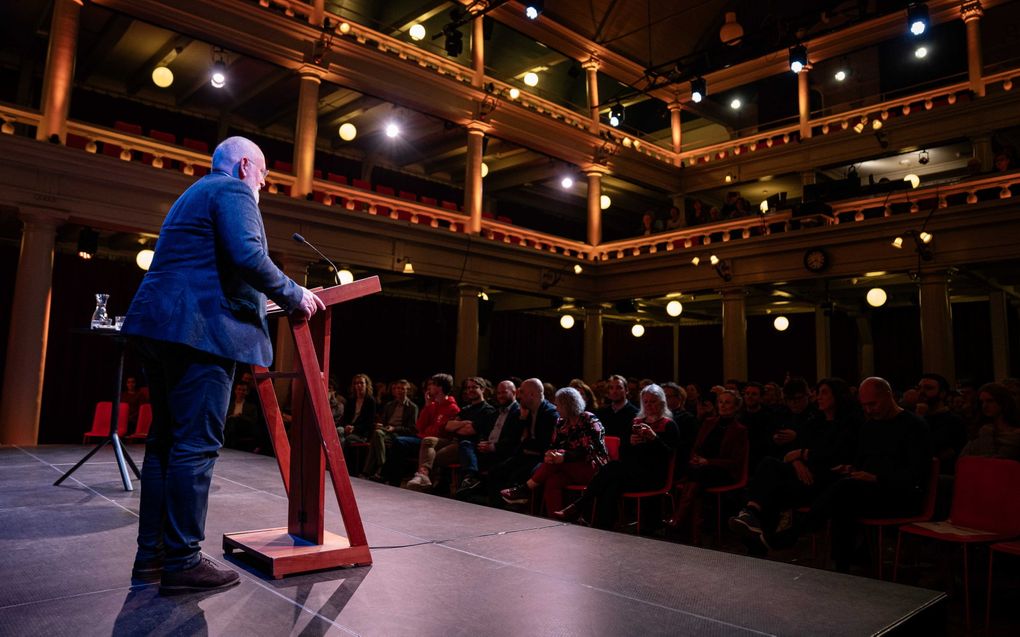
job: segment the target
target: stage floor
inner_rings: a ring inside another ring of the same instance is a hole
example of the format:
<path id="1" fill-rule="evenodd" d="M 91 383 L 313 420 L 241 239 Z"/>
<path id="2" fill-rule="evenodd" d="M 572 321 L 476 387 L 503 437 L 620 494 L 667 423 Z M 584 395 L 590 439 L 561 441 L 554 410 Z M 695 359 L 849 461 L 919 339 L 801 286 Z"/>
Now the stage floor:
<path id="1" fill-rule="evenodd" d="M 0 635 L 131 635 L 142 634 L 281 635 L 755 635 L 871 635 L 899 629 L 912 634 L 946 625 L 944 593 L 634 536 L 600 531 L 403 490 L 355 479 L 354 487 L 374 559 L 374 565 L 271 580 L 257 571 L 238 554 L 225 558 L 220 547 L 223 533 L 286 525 L 286 499 L 274 459 L 224 449 L 215 471 L 204 545 L 206 555 L 241 572 L 241 586 L 215 594 L 160 597 L 156 585 L 132 586 L 130 581 L 138 508 L 138 491 L 124 492 L 108 447 L 57 488 L 51 484 L 89 449 L 80 445 L 0 449 Z M 335 499 L 327 499 L 328 529 L 343 532 Z M 140 465 L 142 449 L 134 445 L 129 452 Z"/>

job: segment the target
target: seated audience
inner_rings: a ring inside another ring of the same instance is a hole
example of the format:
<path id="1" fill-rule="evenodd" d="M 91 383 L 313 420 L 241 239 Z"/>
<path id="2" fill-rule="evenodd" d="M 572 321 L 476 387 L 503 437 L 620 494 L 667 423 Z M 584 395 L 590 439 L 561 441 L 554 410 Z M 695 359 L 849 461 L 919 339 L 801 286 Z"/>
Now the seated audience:
<path id="1" fill-rule="evenodd" d="M 585 411 L 596 412 L 598 408 L 593 390 L 582 379 L 576 378 L 570 381 L 569 386 L 578 390 L 581 394 L 585 402 Z"/>
<path id="2" fill-rule="evenodd" d="M 811 403 L 809 386 L 803 378 L 792 378 L 785 383 L 782 392 L 785 408 L 779 410 L 775 419 L 775 425 L 769 446 L 764 450 L 766 454 L 781 459 L 788 452 L 798 446 L 797 440 L 798 432 L 801 428 L 813 415 L 815 410 Z"/>
<path id="3" fill-rule="evenodd" d="M 750 381 L 743 388 L 743 406 L 738 416 L 739 420 L 748 430 L 750 448 L 749 457 L 749 466 L 756 467 L 763 457 L 769 455 L 773 444 L 773 435 L 776 429 L 775 412 L 765 407 L 763 403 L 763 386 L 759 382 Z"/>
<path id="4" fill-rule="evenodd" d="M 418 454 L 423 438 L 439 437 L 447 422 L 459 413 L 460 409 L 455 400 L 450 394 L 453 389 L 453 378 L 449 374 L 439 373 L 427 379 L 425 395 L 426 404 L 419 414 L 416 424 L 416 433 L 412 435 L 399 435 L 393 440 L 382 471 L 383 480 L 390 484 L 399 485 L 407 462 Z"/>
<path id="5" fill-rule="evenodd" d="M 487 485 L 490 504 L 498 507 L 503 506 L 502 490 L 509 486 L 518 485 L 526 481 L 543 461 L 546 450 L 550 447 L 559 417 L 555 406 L 544 399 L 542 380 L 531 378 L 522 382 L 518 394 L 519 408 L 519 421 L 514 427 L 520 431 L 520 436 L 514 449 L 506 459 L 491 468 Z"/>
<path id="6" fill-rule="evenodd" d="M 351 383 L 350 394 L 345 407 L 342 422 L 342 429 L 338 429 L 343 445 L 346 460 L 348 467 L 355 467 L 356 449 L 351 443 L 363 444 L 367 443 L 374 429 L 376 413 L 376 404 L 372 395 L 374 387 L 369 377 L 365 374 L 355 374 Z"/>
<path id="7" fill-rule="evenodd" d="M 672 415 L 670 416 L 677 426 L 679 438 L 676 447 L 682 451 L 678 455 L 678 466 L 683 466 L 686 462 L 697 435 L 700 424 L 695 415 L 686 409 L 687 399 L 685 390 L 676 383 L 668 382 L 662 385 L 668 408 Z"/>
<path id="8" fill-rule="evenodd" d="M 669 209 L 669 217 L 665 223 L 665 229 L 669 231 L 681 229 L 684 225 L 682 216 L 679 207 L 674 206 Z"/>
<path id="9" fill-rule="evenodd" d="M 386 461 L 387 449 L 398 436 L 413 436 L 417 434 L 416 423 L 419 411 L 417 406 L 407 397 L 409 382 L 401 379 L 390 384 L 390 395 L 394 398 L 384 405 L 380 417 L 374 426 L 374 430 L 370 438 L 370 446 L 362 472 L 370 478 L 376 480 L 383 479 L 380 472 Z"/>
<path id="10" fill-rule="evenodd" d="M 134 432 L 137 422 L 139 409 L 140 405 L 149 403 L 149 397 L 148 388 L 142 387 L 138 387 L 136 378 L 133 376 L 127 376 L 124 380 L 124 387 L 121 393 L 121 402 L 128 402 L 128 430 Z"/>
<path id="11" fill-rule="evenodd" d="M 667 404 L 664 390 L 654 383 L 641 390 L 641 410 L 633 422 L 631 433 L 625 440 L 621 440 L 619 460 L 611 461 L 599 468 L 579 499 L 562 510 L 556 510 L 553 516 L 570 521 L 576 520 L 597 501 L 593 523 L 597 528 L 612 529 L 616 523 L 622 493 L 633 491 L 643 491 L 660 488 L 664 485 L 670 463 L 678 456 L 685 462 L 691 447 L 680 448 L 680 435 Z M 642 509 L 641 529 L 652 531 L 661 523 L 661 516 L 654 506 Z"/>
<path id="12" fill-rule="evenodd" d="M 918 383 L 917 389 L 919 398 L 915 412 L 924 418 L 928 425 L 934 449 L 934 455 L 940 460 L 940 473 L 945 474 L 953 474 L 957 457 L 967 442 L 967 428 L 962 418 L 950 410 L 947 402 L 950 386 L 947 380 L 939 374 L 924 373 Z"/>
<path id="13" fill-rule="evenodd" d="M 588 484 L 597 470 L 608 462 L 608 454 L 605 444 L 603 427 L 594 414 L 584 411 L 584 400 L 575 388 L 565 387 L 555 393 L 556 407 L 560 415 L 556 423 L 555 438 L 552 444 L 544 453 L 543 461 L 528 480 L 523 484 L 504 489 L 500 492 L 504 502 L 511 505 L 525 503 L 531 498 L 532 491 L 539 485 L 544 485 L 543 496 L 546 511 L 552 513 L 563 508 L 563 489 L 570 484 Z"/>
<path id="14" fill-rule="evenodd" d="M 608 404 L 594 413 L 606 430 L 606 435 L 616 436 L 622 440 L 625 436 L 629 436 L 631 425 L 638 412 L 638 408 L 628 401 L 627 396 L 628 386 L 627 379 L 620 375 L 613 375 L 606 382 L 606 395 Z"/>
<path id="15" fill-rule="evenodd" d="M 516 399 L 516 387 L 512 381 L 504 380 L 497 385 L 495 395 L 496 407 L 494 417 L 487 418 L 475 426 L 478 434 L 477 439 L 471 438 L 462 439 L 459 443 L 459 460 L 464 475 L 455 497 L 464 498 L 472 494 L 482 486 L 481 473 L 494 465 L 507 459 L 521 439 L 520 416 L 520 406 Z"/>
<path id="16" fill-rule="evenodd" d="M 1004 385 L 996 383 L 990 383 L 981 387 L 978 393 L 978 399 L 985 424 L 980 427 L 977 437 L 968 443 L 961 452 L 960 456 L 980 456 L 1020 460 L 1020 415 L 1016 404 L 1011 395 Z"/>
<path id="17" fill-rule="evenodd" d="M 252 452 L 261 452 L 268 442 L 268 429 L 262 424 L 259 412 L 248 399 L 249 386 L 241 381 L 234 386 L 232 399 L 229 406 L 224 427 L 224 446 L 229 448 Z"/>

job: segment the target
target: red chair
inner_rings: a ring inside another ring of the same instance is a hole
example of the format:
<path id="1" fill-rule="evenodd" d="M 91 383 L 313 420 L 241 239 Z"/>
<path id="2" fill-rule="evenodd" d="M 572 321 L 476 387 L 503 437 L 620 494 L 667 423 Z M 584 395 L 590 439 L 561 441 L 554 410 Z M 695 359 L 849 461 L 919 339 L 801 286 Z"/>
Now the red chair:
<path id="1" fill-rule="evenodd" d="M 371 191 L 372 189 L 370 182 L 362 179 L 354 178 L 351 183 L 354 187 L 359 189 Z"/>
<path id="2" fill-rule="evenodd" d="M 348 180 L 346 176 L 333 173 L 327 171 L 327 180 L 332 182 L 337 183 L 344 185 L 348 185 Z"/>
<path id="3" fill-rule="evenodd" d="M 112 401 L 103 401 L 97 403 L 95 409 L 91 429 L 83 434 L 83 444 L 91 438 L 104 438 L 109 437 L 111 429 L 112 413 Z M 129 403 L 121 402 L 119 406 L 118 415 L 118 426 L 117 431 L 118 435 L 122 436 L 127 433 Z"/>
<path id="4" fill-rule="evenodd" d="M 1020 462 L 1012 460 L 967 456 L 957 460 L 951 511 L 948 520 L 941 522 L 926 522 L 910 524 L 901 527 L 895 556 L 893 580 L 897 578 L 901 544 L 904 534 L 921 536 L 941 541 L 960 544 L 963 549 L 963 578 L 966 624 L 970 625 L 969 564 L 968 545 L 996 543 L 1020 537 L 1020 466 Z"/>
<path id="5" fill-rule="evenodd" d="M 144 442 L 151 427 L 152 419 L 152 411 L 150 403 L 144 403 L 139 405 L 138 418 L 134 432 L 124 439 L 128 441 L 140 441 Z"/>
<path id="6" fill-rule="evenodd" d="M 390 206 L 376 204 L 376 215 L 385 216 L 393 218 L 397 218 L 397 215 L 393 214 L 393 210 Z M 394 188 L 383 185 L 377 185 L 375 189 L 377 193 L 393 197 L 397 196 Z"/>
<path id="7" fill-rule="evenodd" d="M 924 505 L 919 515 L 896 518 L 859 518 L 857 522 L 866 527 L 876 527 L 878 534 L 878 578 L 883 580 L 883 565 L 884 561 L 883 542 L 883 531 L 885 527 L 896 526 L 918 522 L 925 522 L 931 520 L 935 513 L 937 489 L 939 477 L 940 463 L 937 457 L 933 457 L 931 464 L 926 489 Z"/>
<path id="8" fill-rule="evenodd" d="M 606 435 L 604 439 L 610 461 L 619 460 L 619 450 L 621 442 L 619 437 Z M 580 485 L 567 485 L 564 490 L 571 492 L 581 492 L 586 488 L 586 484 Z M 594 517 L 595 508 L 593 504 L 592 515 Z"/>
<path id="9" fill-rule="evenodd" d="M 992 575 L 994 554 L 997 552 L 1007 555 L 1020 556 L 1020 541 L 1015 541 L 1011 542 L 1001 542 L 990 545 L 988 576 L 987 590 L 986 613 L 985 622 L 986 632 L 989 627 L 990 623 L 993 583 Z"/>
<path id="10" fill-rule="evenodd" d="M 716 524 L 717 545 L 721 545 L 722 515 L 722 498 L 724 494 L 745 489 L 749 479 L 749 457 L 746 453 L 742 464 L 741 475 L 737 482 L 730 484 L 706 488 L 704 493 L 716 496 L 717 525 Z"/>
<path id="11" fill-rule="evenodd" d="M 643 499 L 653 497 L 670 496 L 674 482 L 676 459 L 675 451 L 670 458 L 665 482 L 663 486 L 659 488 L 642 491 L 626 492 L 622 493 L 621 506 L 625 506 L 626 500 L 635 500 L 637 521 L 636 526 L 636 531 L 640 536 L 641 514 L 641 503 Z"/>

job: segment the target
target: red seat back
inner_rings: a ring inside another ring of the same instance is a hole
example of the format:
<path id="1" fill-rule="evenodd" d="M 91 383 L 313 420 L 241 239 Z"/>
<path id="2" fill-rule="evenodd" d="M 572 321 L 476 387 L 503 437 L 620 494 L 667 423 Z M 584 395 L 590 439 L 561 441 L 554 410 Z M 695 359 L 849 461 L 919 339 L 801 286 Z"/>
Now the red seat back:
<path id="1" fill-rule="evenodd" d="M 352 180 L 352 185 L 356 188 L 367 190 L 371 191 L 371 185 L 368 181 L 356 178 Z"/>
<path id="2" fill-rule="evenodd" d="M 327 180 L 333 182 L 346 185 L 348 183 L 348 179 L 345 175 L 341 175 L 329 172 L 327 175 Z"/>
<path id="3" fill-rule="evenodd" d="M 396 192 L 394 188 L 388 186 L 382 185 L 376 185 L 376 191 L 377 193 L 391 196 L 395 196 Z"/>
<path id="4" fill-rule="evenodd" d="M 1004 459 L 964 456 L 957 461 L 952 506 L 949 520 L 953 525 L 1020 537 L 1020 467 L 1020 462 Z"/>
<path id="5" fill-rule="evenodd" d="M 400 198 L 416 202 L 417 198 L 416 194 L 408 191 L 401 190 L 399 193 Z"/>
<path id="6" fill-rule="evenodd" d="M 138 417 L 135 432 L 130 436 L 133 438 L 145 438 L 147 435 L 151 426 L 152 420 L 152 413 L 151 404 L 147 403 L 139 405 Z"/>
<path id="7" fill-rule="evenodd" d="M 615 436 L 605 436 L 605 443 L 610 460 L 619 460 L 619 451 L 621 442 L 619 437 Z"/>

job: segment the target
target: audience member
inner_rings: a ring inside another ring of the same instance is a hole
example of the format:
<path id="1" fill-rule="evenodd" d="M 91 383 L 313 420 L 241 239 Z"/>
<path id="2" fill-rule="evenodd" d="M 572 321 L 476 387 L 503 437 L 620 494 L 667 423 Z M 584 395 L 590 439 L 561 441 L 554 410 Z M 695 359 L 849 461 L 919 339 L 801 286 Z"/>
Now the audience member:
<path id="1" fill-rule="evenodd" d="M 771 410 L 765 408 L 763 404 L 763 385 L 752 380 L 744 386 L 743 395 L 743 405 L 738 417 L 739 421 L 748 429 L 749 443 L 749 466 L 756 467 L 761 460 L 771 452 L 773 443 L 773 435 L 776 429 L 775 413 Z"/>
<path id="2" fill-rule="evenodd" d="M 669 209 L 669 217 L 665 223 L 665 229 L 668 231 L 679 230 L 684 226 L 683 219 L 679 207 L 674 206 Z"/>
<path id="3" fill-rule="evenodd" d="M 677 383 L 667 382 L 662 385 L 667 407 L 678 430 L 678 442 L 676 447 L 679 451 L 677 457 L 678 466 L 683 466 L 686 462 L 694 443 L 700 425 L 695 415 L 686 409 L 687 400 L 686 393 Z"/>
<path id="4" fill-rule="evenodd" d="M 685 409 L 693 414 L 697 414 L 698 410 L 700 395 L 700 388 L 694 383 L 686 385 L 686 392 Z"/>
<path id="5" fill-rule="evenodd" d="M 583 396 L 573 387 L 566 387 L 557 391 L 555 397 L 556 408 L 560 416 L 556 422 L 555 437 L 551 445 L 544 453 L 544 460 L 525 483 L 504 489 L 500 493 L 505 503 L 510 505 L 526 503 L 537 486 L 544 485 L 543 496 L 545 510 L 551 514 L 563 508 L 563 489 L 570 484 L 587 485 L 597 470 L 609 461 L 604 438 L 605 432 L 597 417 L 590 412 L 584 411 Z"/>
<path id="6" fill-rule="evenodd" d="M 668 407 L 663 389 L 653 383 L 641 391 L 641 409 L 633 423 L 631 432 L 626 440 L 621 440 L 619 460 L 612 461 L 599 468 L 585 489 L 580 499 L 561 510 L 555 510 L 555 517 L 571 521 L 577 520 L 583 512 L 589 510 L 597 499 L 598 505 L 593 522 L 597 528 L 612 529 L 616 524 L 621 494 L 630 491 L 643 491 L 663 487 L 670 464 L 679 456 L 684 463 L 691 447 L 679 448 L 679 432 Z M 653 506 L 642 509 L 641 528 L 652 532 L 661 522 L 661 516 Z"/>
<path id="7" fill-rule="evenodd" d="M 621 375 L 613 375 L 606 381 L 606 393 L 608 404 L 596 412 L 598 418 L 605 428 L 607 435 L 615 436 L 621 439 L 629 435 L 631 425 L 638 412 L 638 408 L 628 401 L 627 396 L 628 381 Z"/>
<path id="8" fill-rule="evenodd" d="M 249 391 L 249 386 L 241 381 L 234 385 L 232 398 L 228 410 L 224 427 L 224 446 L 229 448 L 259 453 L 268 441 L 268 435 L 267 428 L 261 423 L 259 413 L 247 398 Z"/>
<path id="9" fill-rule="evenodd" d="M 376 405 L 373 395 L 374 385 L 366 374 L 359 373 L 354 375 L 351 382 L 350 395 L 346 403 L 342 420 L 343 428 L 339 430 L 348 467 L 356 467 L 356 448 L 352 444 L 367 444 L 374 429 L 376 414 Z"/>
<path id="10" fill-rule="evenodd" d="M 569 386 L 578 390 L 581 394 L 585 402 L 585 411 L 595 412 L 599 406 L 597 403 L 593 390 L 582 379 L 576 378 L 570 381 Z"/>
<path id="11" fill-rule="evenodd" d="M 701 225 L 709 222 L 709 218 L 702 201 L 696 198 L 691 204 L 691 207 L 689 213 L 689 221 L 688 225 L 694 226 L 697 225 Z"/>
<path id="12" fill-rule="evenodd" d="M 504 380 L 497 385 L 495 395 L 496 408 L 495 417 L 487 418 L 476 426 L 478 435 L 477 440 L 469 438 L 460 440 L 459 447 L 459 456 L 463 477 L 456 496 L 461 499 L 472 494 L 482 486 L 481 472 L 508 458 L 520 440 L 522 432 L 520 414 L 520 406 L 516 399 L 516 387 L 512 381 Z"/>
<path id="13" fill-rule="evenodd" d="M 490 505 L 502 506 L 503 500 L 501 492 L 506 487 L 520 484 L 529 479 L 544 457 L 552 441 L 559 417 L 555 405 L 544 399 L 542 381 L 536 378 L 530 378 L 521 383 L 518 399 L 520 405 L 519 420 L 516 426 L 521 432 L 516 448 L 505 460 L 493 466 L 489 473 L 488 488 Z"/>
<path id="14" fill-rule="evenodd" d="M 343 417 L 345 406 L 345 399 L 342 395 L 338 393 L 337 388 L 338 384 L 335 377 L 330 376 L 328 383 L 328 387 L 327 396 L 334 425 L 334 427 L 341 428 L 343 425 Z"/>
<path id="15" fill-rule="evenodd" d="M 387 449 L 398 436 L 417 436 L 416 423 L 420 409 L 407 396 L 409 384 L 407 380 L 401 379 L 390 384 L 390 395 L 394 398 L 383 406 L 379 421 L 375 423 L 363 472 L 368 477 L 378 480 L 383 479 L 380 472 L 386 461 Z"/>
<path id="16" fill-rule="evenodd" d="M 947 380 L 939 374 L 924 373 L 917 385 L 919 399 L 916 410 L 917 414 L 922 416 L 928 424 L 935 455 L 940 461 L 940 473 L 945 474 L 954 474 L 956 458 L 967 443 L 967 428 L 962 418 L 950 410 L 947 401 L 950 386 Z"/>
<path id="17" fill-rule="evenodd" d="M 121 393 L 121 402 L 128 403 L 128 429 L 133 432 L 137 424 L 140 405 L 149 403 L 149 396 L 148 389 L 144 387 L 138 387 L 136 377 L 134 376 L 127 376 L 124 380 L 124 387 Z"/>
<path id="18" fill-rule="evenodd" d="M 1016 403 L 1004 385 L 990 382 L 979 389 L 978 396 L 984 423 L 979 430 L 976 438 L 968 443 L 961 452 L 960 456 L 980 456 L 1020 460 L 1020 417 Z"/>
<path id="19" fill-rule="evenodd" d="M 404 471 L 404 466 L 420 449 L 423 439 L 430 437 L 439 437 L 447 422 L 459 413 L 460 409 L 451 393 L 453 389 L 453 378 L 449 374 L 438 373 L 427 379 L 425 395 L 426 404 L 419 414 L 416 424 L 416 435 L 399 435 L 393 440 L 382 471 L 382 477 L 387 483 L 395 485 L 399 484 Z M 420 466 L 417 475 L 422 473 Z M 427 471 L 424 478 L 428 478 Z"/>
<path id="20" fill-rule="evenodd" d="M 783 397 L 786 409 L 779 411 L 775 421 L 776 427 L 772 436 L 772 444 L 767 454 L 780 459 L 790 450 L 797 447 L 796 441 L 799 429 L 813 416 L 814 410 L 810 401 L 809 387 L 803 378 L 796 377 L 788 380 L 783 387 Z"/>

